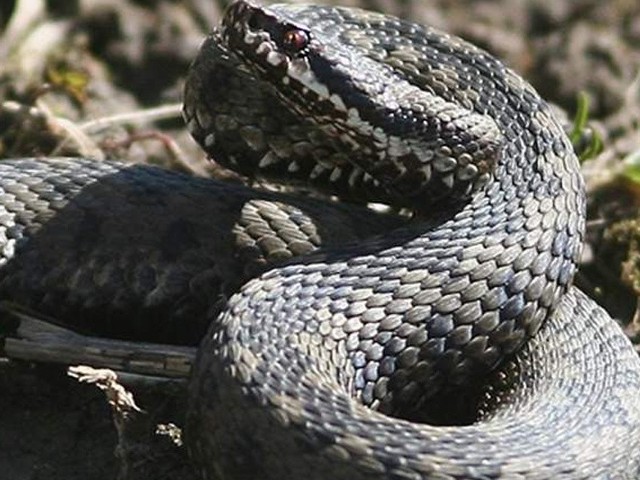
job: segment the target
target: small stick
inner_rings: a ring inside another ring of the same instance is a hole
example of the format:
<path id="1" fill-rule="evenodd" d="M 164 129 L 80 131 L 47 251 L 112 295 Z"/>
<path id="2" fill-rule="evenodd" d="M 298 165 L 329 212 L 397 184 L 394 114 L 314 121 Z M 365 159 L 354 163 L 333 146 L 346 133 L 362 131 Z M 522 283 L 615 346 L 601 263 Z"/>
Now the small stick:
<path id="1" fill-rule="evenodd" d="M 147 375 L 174 378 L 188 378 L 196 353 L 196 348 L 161 344 L 108 339 L 82 335 L 49 322 L 37 319 L 23 312 L 11 311 L 10 315 L 20 323 L 12 334 L 5 339 L 2 353 L 8 358 L 73 365 L 78 364 L 90 365 L 97 368 L 108 368 L 132 374 Z"/>
<path id="2" fill-rule="evenodd" d="M 79 129 L 86 132 L 94 132 L 117 125 L 143 123 L 167 119 L 177 118 L 181 118 L 182 104 L 177 103 L 175 104 L 162 105 L 158 107 L 117 114 L 99 118 L 85 122 L 79 125 Z"/>

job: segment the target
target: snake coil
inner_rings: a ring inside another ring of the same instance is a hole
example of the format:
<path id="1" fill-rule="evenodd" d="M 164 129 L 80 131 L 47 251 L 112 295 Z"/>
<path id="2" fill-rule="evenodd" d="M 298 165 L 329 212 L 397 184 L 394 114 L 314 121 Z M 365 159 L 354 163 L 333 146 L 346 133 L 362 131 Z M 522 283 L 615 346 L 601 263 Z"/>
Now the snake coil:
<path id="1" fill-rule="evenodd" d="M 97 333 L 134 339 L 194 343 L 205 334 L 191 380 L 186 440 L 204 478 L 313 480 L 578 479 L 631 479 L 640 478 L 640 359 L 614 320 L 571 284 L 583 239 L 585 200 L 578 162 L 552 111 L 528 84 L 487 53 L 453 36 L 392 17 L 356 9 L 297 5 L 260 6 L 241 0 L 230 6 L 220 27 L 205 41 L 186 81 L 184 115 L 191 133 L 216 160 L 253 178 L 300 184 L 344 201 L 390 204 L 413 212 L 411 221 L 312 196 L 294 196 L 190 177 L 156 168 L 78 159 L 28 159 L 0 161 L 0 296 Z"/>
<path id="2" fill-rule="evenodd" d="M 584 189 L 573 148 L 548 106 L 527 83 L 488 54 L 458 38 L 386 15 L 348 8 L 283 5 L 264 7 L 240 0 L 229 8 L 220 27 L 208 38 L 192 68 L 185 94 L 185 118 L 193 135 L 216 160 L 257 178 L 298 180 L 342 198 L 400 204 L 416 212 L 412 223 L 367 241 L 323 250 L 273 269 L 242 287 L 211 327 L 201 347 L 191 386 L 190 446 L 212 478 L 329 479 L 637 478 L 640 435 L 639 363 L 628 342 L 608 315 L 571 285 L 581 247 L 584 225 Z M 488 377 L 494 380 L 482 390 L 475 423 L 440 427 L 424 424 L 469 388 Z"/>

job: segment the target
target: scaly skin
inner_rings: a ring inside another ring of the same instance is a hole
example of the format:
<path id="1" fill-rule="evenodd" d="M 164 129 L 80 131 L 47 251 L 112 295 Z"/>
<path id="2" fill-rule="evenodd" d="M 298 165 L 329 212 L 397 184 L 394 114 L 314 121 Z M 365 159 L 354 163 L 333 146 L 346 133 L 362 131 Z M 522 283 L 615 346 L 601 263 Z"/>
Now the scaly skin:
<path id="1" fill-rule="evenodd" d="M 189 443 L 207 478 L 336 479 L 637 478 L 640 435 L 640 364 L 617 324 L 571 284 L 580 252 L 584 225 L 584 188 L 573 148 L 549 107 L 528 84 L 488 54 L 463 41 L 434 30 L 383 15 L 346 8 L 276 5 L 265 8 L 240 0 L 229 8 L 220 28 L 205 42 L 187 83 L 184 109 L 189 128 L 205 149 L 222 162 L 258 177 L 277 178 L 285 173 L 346 198 L 393 201 L 416 210 L 416 221 L 371 241 L 322 251 L 268 272 L 243 286 L 207 332 L 192 379 Z M 456 427 L 429 426 L 416 421 L 456 421 L 446 407 L 468 389 L 477 409 L 475 424 Z M 439 214 L 433 215 L 433 202 L 445 198 Z M 329 173 L 317 175 L 317 163 Z"/>
<path id="2" fill-rule="evenodd" d="M 358 10 L 276 5 L 266 11 L 242 1 L 231 7 L 221 27 L 205 44 L 188 78 L 184 113 L 192 133 L 217 160 L 256 176 L 277 179 L 284 174 L 347 200 L 396 202 L 415 211 L 411 224 L 355 207 L 261 192 L 146 167 L 68 159 L 0 161 L 0 295 L 97 334 L 152 341 L 195 342 L 209 323 L 191 382 L 187 442 L 204 477 L 231 479 L 493 479 L 497 478 L 634 479 L 640 474 L 640 360 L 614 320 L 571 284 L 584 229 L 584 192 L 575 154 L 549 108 L 525 82 L 486 53 L 458 39 L 389 17 Z M 469 426 L 432 426 L 418 421 L 468 422 Z M 253 275 L 229 301 L 225 298 Z"/>
<path id="3" fill-rule="evenodd" d="M 253 190 L 237 185 L 196 178 L 147 166 L 126 166 L 120 163 L 70 159 L 2 160 L 0 169 L 0 298 L 23 305 L 81 331 L 112 337 L 166 343 L 196 345 L 206 330 L 208 318 L 224 307 L 224 300 L 245 281 L 275 263 L 314 250 L 319 246 L 354 241 L 399 224 L 397 219 L 339 205 Z"/>

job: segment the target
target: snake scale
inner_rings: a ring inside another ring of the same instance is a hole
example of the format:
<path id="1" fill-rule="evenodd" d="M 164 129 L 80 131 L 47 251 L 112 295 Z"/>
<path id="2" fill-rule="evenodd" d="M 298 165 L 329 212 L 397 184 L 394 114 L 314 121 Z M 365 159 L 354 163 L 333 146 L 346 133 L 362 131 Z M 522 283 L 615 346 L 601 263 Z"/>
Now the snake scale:
<path id="1" fill-rule="evenodd" d="M 614 320 L 571 284 L 581 248 L 584 225 L 584 192 L 577 159 L 553 112 L 527 83 L 486 52 L 447 34 L 385 15 L 348 8 L 292 5 L 259 6 L 242 0 L 230 6 L 220 27 L 206 39 L 186 81 L 184 115 L 190 132 L 218 162 L 255 178 L 301 184 L 345 202 L 394 204 L 413 212 L 410 220 L 320 198 L 260 191 L 146 167 L 76 159 L 25 159 L 0 162 L 0 294 L 80 328 L 126 338 L 193 343 L 204 335 L 192 376 L 186 433 L 189 448 L 204 478 L 241 479 L 634 479 L 640 475 L 640 360 Z"/>

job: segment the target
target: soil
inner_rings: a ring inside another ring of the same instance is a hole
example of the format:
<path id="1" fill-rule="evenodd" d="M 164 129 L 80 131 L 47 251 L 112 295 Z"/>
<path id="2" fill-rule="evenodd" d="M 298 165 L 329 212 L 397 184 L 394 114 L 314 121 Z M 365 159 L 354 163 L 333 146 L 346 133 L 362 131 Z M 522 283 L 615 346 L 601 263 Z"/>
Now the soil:
<path id="1" fill-rule="evenodd" d="M 158 164 L 202 175 L 225 176 L 224 172 L 205 157 L 186 133 L 176 110 L 187 68 L 205 34 L 219 20 L 223 3 L 210 0 L 13 0 L 0 2 L 0 157 L 60 154 L 84 155 Z M 586 92 L 590 100 L 589 124 L 582 130 L 583 146 L 600 137 L 604 149 L 583 163 L 589 196 L 588 243 L 578 284 L 623 321 L 630 336 L 637 340 L 640 322 L 636 304 L 640 286 L 637 218 L 640 190 L 633 175 L 640 160 L 640 11 L 635 0 L 564 0 L 553 2 L 542 0 L 459 0 L 344 0 L 340 3 L 385 11 L 458 34 L 496 54 L 526 78 L 570 120 L 575 116 L 579 92 Z M 70 379 L 63 367 L 0 359 L 0 479 L 118 479 L 129 480 L 196 478 L 184 448 L 172 435 L 157 433 L 158 428 L 178 435 L 183 422 L 185 402 L 184 384 L 128 386 L 142 411 L 125 417 L 113 409 L 97 386 Z M 165 107 L 171 112 L 162 119 L 142 113 L 153 107 Z M 131 122 L 113 121 L 113 115 L 135 114 Z M 85 123 L 107 118 L 106 125 Z"/>

